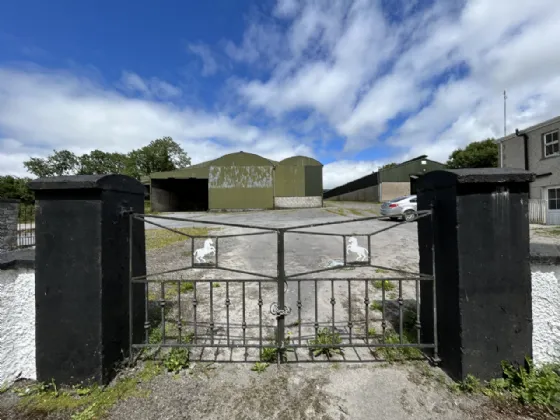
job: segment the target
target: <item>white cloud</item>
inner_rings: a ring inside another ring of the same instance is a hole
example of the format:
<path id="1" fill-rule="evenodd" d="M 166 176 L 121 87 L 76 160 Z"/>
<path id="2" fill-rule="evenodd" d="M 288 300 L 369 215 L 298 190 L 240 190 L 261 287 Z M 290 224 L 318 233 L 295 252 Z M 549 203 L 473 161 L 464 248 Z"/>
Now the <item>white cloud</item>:
<path id="1" fill-rule="evenodd" d="M 85 151 L 95 147 L 126 151 L 166 134 L 180 141 L 196 162 L 237 150 L 253 151 L 274 159 L 329 150 L 329 141 L 344 142 L 339 161 L 325 166 L 325 187 L 332 187 L 367 174 L 383 163 L 404 160 L 424 154 L 435 160 L 446 161 L 453 149 L 503 132 L 503 90 L 508 92 L 508 133 L 559 114 L 560 104 L 560 59 L 555 42 L 560 36 L 560 2 L 556 0 L 473 0 L 424 2 L 402 0 L 383 3 L 375 0 L 278 0 L 268 13 L 262 9 L 249 15 L 240 43 L 224 40 L 222 45 L 232 64 L 232 76 L 225 82 L 230 94 L 210 111 L 175 105 L 183 97 L 181 89 L 163 80 L 139 76 L 133 72 L 124 72 L 119 86 L 125 93 L 100 85 L 96 77 L 34 68 L 20 69 L 0 68 L 0 136 L 4 137 L 0 171 L 13 170 L 28 153 L 47 153 L 54 147 Z M 190 43 L 189 50 L 202 59 L 202 75 L 217 74 L 219 66 L 211 46 Z M 353 161 L 346 156 L 372 146 L 383 151 L 386 161 Z"/>
<path id="2" fill-rule="evenodd" d="M 202 70 L 201 72 L 203 76 L 209 76 L 215 74 L 219 68 L 216 60 L 212 52 L 208 46 L 201 43 L 196 44 L 191 44 L 187 47 L 192 53 L 200 57 L 202 64 Z"/>
<path id="3" fill-rule="evenodd" d="M 300 144 L 282 132 L 269 131 L 237 120 L 227 115 L 218 113 L 210 114 L 202 111 L 146 99 L 134 99 L 86 79 L 64 72 L 0 68 L 0 128 L 3 136 L 0 172 L 22 174 L 24 170 L 22 163 L 29 155 L 42 156 L 49 154 L 54 149 L 68 149 L 77 153 L 85 153 L 97 148 L 108 151 L 126 152 L 144 145 L 153 139 L 168 135 L 178 141 L 192 158 L 193 163 L 215 158 L 223 154 L 241 150 L 256 151 L 266 157 L 281 159 L 297 153 L 313 155 L 309 147 Z M 146 83 L 132 76 L 126 78 L 131 89 L 144 91 Z M 25 146 L 31 144 L 33 148 Z"/>
<path id="4" fill-rule="evenodd" d="M 152 78 L 148 80 L 144 80 L 137 74 L 125 71 L 122 75 L 120 85 L 121 88 L 130 93 L 138 93 L 148 98 L 169 99 L 180 96 L 181 94 L 181 89 L 157 78 Z"/>
<path id="5" fill-rule="evenodd" d="M 385 135 L 386 141 L 375 145 L 393 151 L 393 161 L 428 154 L 434 159 L 445 161 L 453 149 L 490 136 L 499 137 L 503 131 L 503 89 L 508 91 L 508 132 L 558 114 L 560 76 L 557 71 L 560 61 L 555 42 L 560 35 L 560 3 L 555 0 L 496 0 L 467 0 L 463 2 L 438 2 L 419 13 L 420 3 L 401 2 L 388 11 L 375 1 L 319 2 L 310 0 L 297 3 L 297 7 L 289 1 L 279 1 L 275 11 L 287 27 L 281 41 L 291 47 L 267 79 L 247 80 L 238 84 L 239 93 L 253 109 L 261 109 L 280 121 L 293 112 L 304 110 L 320 115 L 345 142 L 345 151 L 355 151 L 370 147 L 395 119 L 405 121 L 401 128 Z M 245 40 L 238 55 L 246 49 L 267 51 L 262 45 L 257 49 Z"/>
<path id="6" fill-rule="evenodd" d="M 333 188 L 369 174 L 378 170 L 384 163 L 380 161 L 362 161 L 340 160 L 324 165 L 323 170 L 323 185 L 325 189 Z"/>

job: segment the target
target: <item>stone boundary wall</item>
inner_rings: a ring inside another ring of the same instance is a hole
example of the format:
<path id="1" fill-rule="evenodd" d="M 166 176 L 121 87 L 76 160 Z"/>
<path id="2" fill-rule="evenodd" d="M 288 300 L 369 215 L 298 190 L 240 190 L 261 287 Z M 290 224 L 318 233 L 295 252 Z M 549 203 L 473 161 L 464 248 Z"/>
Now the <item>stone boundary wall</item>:
<path id="1" fill-rule="evenodd" d="M 0 253 L 11 251 L 16 249 L 18 244 L 17 235 L 19 200 L 0 198 Z"/>
<path id="2" fill-rule="evenodd" d="M 322 196 L 312 196 L 310 197 L 274 197 L 274 204 L 275 208 L 279 209 L 286 208 L 318 208 L 322 207 Z"/>

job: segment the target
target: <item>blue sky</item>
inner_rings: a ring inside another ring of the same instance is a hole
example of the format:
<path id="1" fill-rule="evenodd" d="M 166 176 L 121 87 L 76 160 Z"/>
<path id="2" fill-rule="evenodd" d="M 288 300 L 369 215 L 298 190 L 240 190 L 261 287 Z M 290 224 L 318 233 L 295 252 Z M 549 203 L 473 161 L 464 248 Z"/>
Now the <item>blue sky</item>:
<path id="1" fill-rule="evenodd" d="M 301 0 L 217 0 L 212 2 L 186 1 L 62 1 L 21 0 L 2 2 L 0 11 L 0 173 L 26 175 L 22 163 L 30 156 L 45 156 L 55 149 L 65 148 L 81 154 L 96 148 L 125 152 L 168 134 L 181 143 L 195 163 L 238 150 L 250 151 L 276 160 L 296 154 L 311 155 L 325 164 L 325 187 L 332 187 L 375 170 L 380 165 L 425 154 L 444 162 L 453 149 L 503 132 L 502 90 L 508 89 L 508 133 L 560 113 L 560 60 L 555 41 L 560 36 L 560 3 L 556 0 L 474 0 L 454 1 L 422 0 Z"/>

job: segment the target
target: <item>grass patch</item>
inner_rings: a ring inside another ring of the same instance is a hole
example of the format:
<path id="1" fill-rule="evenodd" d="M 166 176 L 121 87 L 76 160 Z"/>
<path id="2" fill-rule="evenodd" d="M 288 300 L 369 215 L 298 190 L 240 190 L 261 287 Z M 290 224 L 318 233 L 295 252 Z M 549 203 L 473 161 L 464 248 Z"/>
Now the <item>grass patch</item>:
<path id="1" fill-rule="evenodd" d="M 480 393 L 500 401 L 513 400 L 523 406 L 554 418 L 560 418 L 560 364 L 550 364 L 537 369 L 529 358 L 526 358 L 526 366 L 515 366 L 507 362 L 502 362 L 503 377 L 484 383 L 472 375 L 468 375 L 465 380 L 454 385 L 452 390 L 470 393 Z"/>
<path id="2" fill-rule="evenodd" d="M 373 310 L 382 311 L 383 307 L 382 303 L 379 301 L 375 301 L 370 304 L 370 309 Z"/>
<path id="3" fill-rule="evenodd" d="M 377 269 L 376 267 L 375 272 L 381 274 L 389 273 L 389 271 L 384 269 L 378 268 Z"/>
<path id="4" fill-rule="evenodd" d="M 100 387 L 96 385 L 89 387 L 79 387 L 60 389 L 53 384 L 37 384 L 31 387 L 23 389 L 13 387 L 13 391 L 21 397 L 17 409 L 31 418 L 42 418 L 52 413 L 67 413 L 72 420 L 88 420 L 99 419 L 106 415 L 116 402 L 137 396 L 139 397 L 146 396 L 146 392 L 139 389 L 138 385 L 143 382 L 148 382 L 161 372 L 161 368 L 159 364 L 147 361 L 139 372 L 129 377 L 118 379 L 111 385 L 107 387 Z"/>
<path id="5" fill-rule="evenodd" d="M 331 357 L 334 353 L 338 354 L 342 354 L 342 349 L 338 345 L 342 343 L 342 338 L 341 340 L 340 334 L 325 327 L 321 329 L 317 332 L 317 337 L 309 341 L 310 345 L 311 345 L 310 349 L 315 357 L 316 357 L 322 354 L 326 355 L 327 357 Z M 313 347 L 315 346 L 329 346 L 327 347 Z"/>
<path id="6" fill-rule="evenodd" d="M 560 229 L 559 227 L 555 227 L 553 228 L 546 228 L 536 229 L 534 232 L 542 236 L 556 237 L 560 237 Z"/>
<path id="7" fill-rule="evenodd" d="M 347 210 L 352 214 L 359 216 L 363 216 L 363 214 L 360 210 L 353 208 L 348 208 Z"/>
<path id="8" fill-rule="evenodd" d="M 151 204 L 149 200 L 145 200 L 144 203 L 144 214 L 150 214 L 155 215 L 160 214 L 160 212 L 152 211 L 151 208 Z"/>
<path id="9" fill-rule="evenodd" d="M 166 247 L 175 243 L 188 240 L 188 238 L 175 232 L 170 231 L 166 229 L 146 229 L 146 250 L 152 250 Z M 207 236 L 212 231 L 220 230 L 217 228 L 194 227 L 188 228 L 178 228 L 177 230 L 185 234 L 192 236 Z"/>
<path id="10" fill-rule="evenodd" d="M 326 211 L 340 216 L 347 216 L 344 208 L 336 207 L 328 207 L 330 208 L 325 208 Z"/>
<path id="11" fill-rule="evenodd" d="M 262 362 L 269 363 L 273 363 L 277 362 L 279 351 L 278 347 L 266 347 L 261 349 L 260 360 Z M 268 342 L 273 345 L 278 346 L 278 342 L 277 342 L 276 338 L 271 336 L 272 337 L 268 337 Z M 285 338 L 286 345 L 289 345 L 291 338 L 291 332 L 288 332 Z M 283 361 L 288 360 L 285 352 L 282 356 Z M 293 349 L 287 349 L 284 351 L 296 351 Z"/>
<path id="12" fill-rule="evenodd" d="M 373 354 L 380 355 L 389 362 L 402 361 L 408 359 L 424 357 L 421 349 L 414 347 L 381 347 L 373 350 Z M 398 334 L 394 332 L 391 332 L 385 335 L 385 344 L 400 344 L 400 338 Z M 414 343 L 406 332 L 403 332 L 403 344 L 410 344 Z"/>
<path id="13" fill-rule="evenodd" d="M 376 280 L 374 281 L 373 282 L 373 286 L 377 289 L 381 290 L 384 286 L 384 288 L 386 291 L 390 291 L 395 289 L 395 285 L 394 284 L 387 280 Z"/>

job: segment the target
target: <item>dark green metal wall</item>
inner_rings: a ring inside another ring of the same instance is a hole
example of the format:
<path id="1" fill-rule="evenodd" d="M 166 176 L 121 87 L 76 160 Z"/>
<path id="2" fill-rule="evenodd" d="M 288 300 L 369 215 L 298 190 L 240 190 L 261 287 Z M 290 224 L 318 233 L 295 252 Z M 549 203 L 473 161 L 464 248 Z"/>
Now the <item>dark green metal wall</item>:
<path id="1" fill-rule="evenodd" d="M 422 159 L 427 163 L 422 165 L 422 160 L 415 160 L 392 168 L 381 170 L 380 173 L 380 182 L 409 182 L 411 174 L 417 175 L 425 172 L 429 172 L 434 170 L 445 169 L 445 165 L 437 162 L 426 159 Z"/>
<path id="2" fill-rule="evenodd" d="M 286 159 L 278 163 L 275 170 L 274 181 L 275 188 L 274 195 L 277 197 L 294 197 L 317 196 L 322 196 L 323 183 L 322 182 L 322 164 L 314 159 L 302 156 L 294 156 Z"/>

